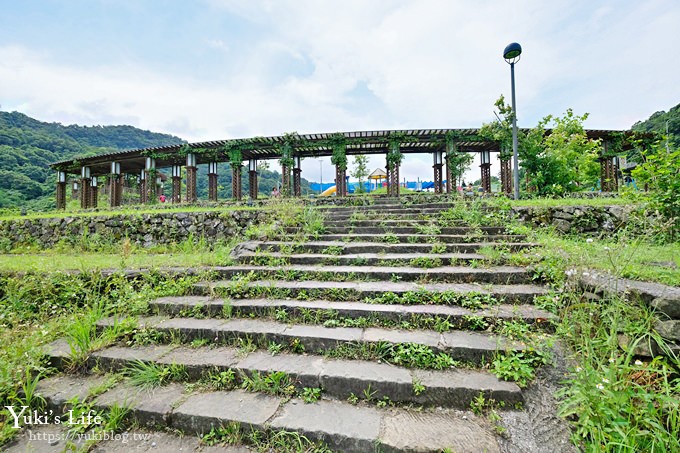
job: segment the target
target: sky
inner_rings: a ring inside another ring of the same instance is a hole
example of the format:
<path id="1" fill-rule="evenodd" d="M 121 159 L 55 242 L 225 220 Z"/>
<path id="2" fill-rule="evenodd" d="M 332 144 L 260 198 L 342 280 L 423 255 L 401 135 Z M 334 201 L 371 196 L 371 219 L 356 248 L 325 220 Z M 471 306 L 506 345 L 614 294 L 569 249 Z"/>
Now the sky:
<path id="1" fill-rule="evenodd" d="M 625 129 L 656 112 L 680 103 L 680 2 L 676 0 L 500 0 L 193 0 L 42 0 L 0 0 L 0 110 L 18 111 L 43 121 L 85 125 L 129 124 L 144 129 L 176 135 L 191 142 L 273 135 L 365 130 L 479 127 L 494 120 L 494 101 L 502 94 L 510 100 L 510 70 L 501 53 L 510 42 L 520 42 L 524 52 L 515 67 L 518 127 L 532 127 L 547 114 L 561 115 L 570 107 L 578 114 L 588 113 L 587 129 Z M 408 155 L 400 173 L 409 180 L 432 179 L 432 157 Z M 320 162 L 310 159 L 303 162 L 303 177 L 314 181 L 331 179 L 332 169 L 328 158 Z M 369 169 L 385 166 L 383 157 L 371 157 Z M 468 177 L 480 178 L 476 160 Z M 493 175 L 500 170 L 494 157 Z"/>

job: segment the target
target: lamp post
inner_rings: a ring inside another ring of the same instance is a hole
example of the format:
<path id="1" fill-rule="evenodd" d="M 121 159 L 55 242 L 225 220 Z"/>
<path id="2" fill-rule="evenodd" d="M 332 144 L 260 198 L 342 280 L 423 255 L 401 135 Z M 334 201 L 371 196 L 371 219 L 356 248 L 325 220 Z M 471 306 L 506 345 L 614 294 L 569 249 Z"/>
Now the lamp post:
<path id="1" fill-rule="evenodd" d="M 519 176 L 518 153 L 518 144 L 516 119 L 517 115 L 516 110 L 515 85 L 514 66 L 517 61 L 519 61 L 522 49 L 519 43 L 511 43 L 504 49 L 503 56 L 507 63 L 510 64 L 511 70 L 511 82 L 512 110 L 513 114 L 512 125 L 513 153 L 513 168 L 514 190 L 514 199 L 519 199 Z"/>

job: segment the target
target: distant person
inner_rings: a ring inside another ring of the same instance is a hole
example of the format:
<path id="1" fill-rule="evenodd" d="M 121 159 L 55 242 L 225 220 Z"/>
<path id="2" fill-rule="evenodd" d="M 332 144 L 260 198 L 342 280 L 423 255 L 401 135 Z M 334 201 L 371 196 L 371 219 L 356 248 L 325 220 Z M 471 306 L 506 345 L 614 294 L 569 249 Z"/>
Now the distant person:
<path id="1" fill-rule="evenodd" d="M 159 199 L 161 203 L 165 203 L 166 202 L 166 198 L 164 194 L 161 194 L 159 198 Z"/>
<path id="2" fill-rule="evenodd" d="M 280 192 L 277 186 L 272 189 L 271 196 L 273 198 L 279 197 L 280 193 Z"/>

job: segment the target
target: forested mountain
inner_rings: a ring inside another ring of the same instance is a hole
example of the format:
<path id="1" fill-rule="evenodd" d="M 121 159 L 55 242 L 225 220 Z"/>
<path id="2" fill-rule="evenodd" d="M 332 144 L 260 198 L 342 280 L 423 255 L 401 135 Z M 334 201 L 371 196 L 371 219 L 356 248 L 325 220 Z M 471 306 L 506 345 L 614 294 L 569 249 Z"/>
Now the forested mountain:
<path id="1" fill-rule="evenodd" d="M 653 132 L 657 132 L 662 135 L 666 135 L 667 127 L 668 129 L 669 140 L 672 146 L 676 147 L 680 147 L 680 103 L 667 112 L 661 111 L 652 114 L 648 120 L 636 122 L 632 127 L 632 129 L 638 131 Z"/>
<path id="2" fill-rule="evenodd" d="M 47 166 L 53 162 L 71 158 L 78 155 L 91 155 L 125 149 L 158 146 L 183 143 L 182 139 L 170 135 L 154 133 L 129 126 L 94 126 L 90 127 L 73 125 L 65 126 L 58 123 L 48 123 L 39 121 L 17 112 L 0 112 L 0 207 L 28 206 L 35 208 L 49 208 L 55 189 L 54 179 L 56 174 Z"/>
<path id="3" fill-rule="evenodd" d="M 88 156 L 126 149 L 134 149 L 185 143 L 182 139 L 171 135 L 155 133 L 130 126 L 81 126 L 42 122 L 17 112 L 0 112 L 0 208 L 17 207 L 26 207 L 32 210 L 46 210 L 54 208 L 55 173 L 48 165 L 54 162 L 68 159 L 78 156 Z M 268 194 L 275 185 L 280 183 L 281 177 L 279 172 L 262 169 L 259 173 L 259 192 Z M 223 199 L 231 196 L 231 171 L 226 164 L 219 164 L 219 197 Z M 197 186 L 199 198 L 207 198 L 207 170 L 200 166 Z M 303 179 L 302 184 L 303 193 L 309 192 L 309 182 Z M 243 171 L 244 188 L 247 188 L 247 171 Z"/>

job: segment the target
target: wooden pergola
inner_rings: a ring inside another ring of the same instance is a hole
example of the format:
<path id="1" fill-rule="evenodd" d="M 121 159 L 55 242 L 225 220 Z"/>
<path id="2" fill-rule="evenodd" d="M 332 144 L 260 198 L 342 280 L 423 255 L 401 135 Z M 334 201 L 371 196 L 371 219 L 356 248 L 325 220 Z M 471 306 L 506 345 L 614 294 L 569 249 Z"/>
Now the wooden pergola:
<path id="1" fill-rule="evenodd" d="M 480 153 L 482 187 L 490 191 L 490 152 L 501 152 L 501 143 L 480 137 L 478 129 L 415 129 L 306 134 L 287 134 L 279 136 L 221 140 L 122 151 L 61 161 L 50 165 L 57 173 L 57 208 L 65 208 L 66 183 L 69 173 L 79 178 L 81 208 L 97 207 L 98 178 L 105 176 L 108 181 L 111 206 L 119 206 L 122 200 L 122 175 L 133 174 L 139 178 L 141 203 L 149 202 L 156 197 L 158 170 L 163 168 L 170 169 L 173 187 L 171 201 L 178 204 L 181 200 L 182 166 L 186 171 L 186 192 L 184 200 L 190 203 L 197 201 L 196 186 L 197 165 L 208 165 L 209 200 L 217 201 L 217 163 L 228 162 L 233 170 L 232 185 L 233 199 L 242 199 L 241 172 L 244 161 L 248 161 L 249 193 L 252 199 L 257 199 L 257 160 L 279 159 L 282 169 L 282 193 L 300 197 L 301 158 L 330 156 L 336 168 L 337 196 L 346 196 L 345 179 L 348 155 L 363 155 L 386 154 L 388 195 L 399 196 L 399 168 L 403 154 L 431 154 L 433 158 L 433 173 L 436 193 L 451 192 L 451 184 L 443 185 L 443 179 L 450 180 L 451 173 L 447 158 L 455 153 Z M 512 192 L 509 160 L 501 160 L 501 181 L 505 193 Z M 602 139 L 605 144 L 612 137 L 628 133 L 623 131 L 588 130 L 588 138 Z M 603 167 L 603 180 L 610 180 L 614 170 L 613 164 L 605 163 Z M 291 191 L 291 171 L 293 187 Z"/>

